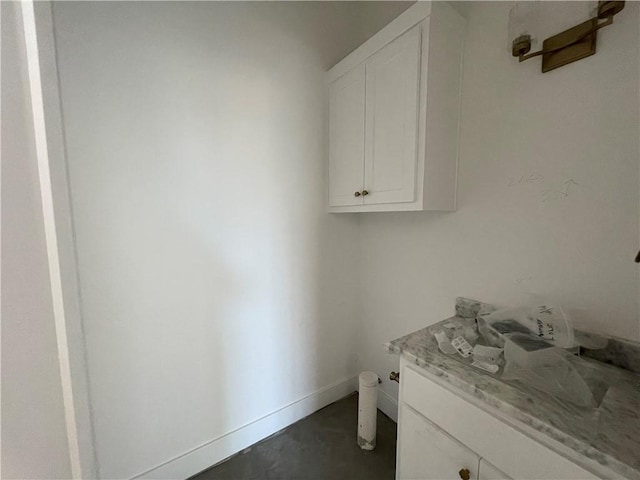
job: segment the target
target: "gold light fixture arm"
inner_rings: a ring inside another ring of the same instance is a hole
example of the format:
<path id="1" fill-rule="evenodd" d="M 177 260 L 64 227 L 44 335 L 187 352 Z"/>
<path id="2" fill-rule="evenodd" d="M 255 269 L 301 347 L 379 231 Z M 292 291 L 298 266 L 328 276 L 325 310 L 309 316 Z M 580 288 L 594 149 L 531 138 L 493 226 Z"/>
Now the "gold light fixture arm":
<path id="1" fill-rule="evenodd" d="M 612 24 L 614 16 L 624 8 L 625 1 L 601 0 L 598 5 L 597 15 L 589 20 L 574 27 L 544 40 L 542 47 L 539 51 L 529 53 L 531 46 L 531 36 L 527 34 L 522 35 L 513 40 L 512 47 L 512 55 L 518 58 L 520 62 L 539 56 L 543 56 L 542 67 L 543 73 L 594 54 L 596 50 L 596 31 Z"/>
<path id="2" fill-rule="evenodd" d="M 581 41 L 598 30 L 613 23 L 613 15 L 609 15 L 604 22 L 600 23 L 596 26 L 587 32 L 561 45 L 552 48 L 539 50 L 539 51 L 528 54 L 518 54 L 519 62 L 527 60 L 531 58 L 545 54 L 553 53 L 564 49 Z M 597 20 L 597 16 L 596 18 L 591 20 Z"/>

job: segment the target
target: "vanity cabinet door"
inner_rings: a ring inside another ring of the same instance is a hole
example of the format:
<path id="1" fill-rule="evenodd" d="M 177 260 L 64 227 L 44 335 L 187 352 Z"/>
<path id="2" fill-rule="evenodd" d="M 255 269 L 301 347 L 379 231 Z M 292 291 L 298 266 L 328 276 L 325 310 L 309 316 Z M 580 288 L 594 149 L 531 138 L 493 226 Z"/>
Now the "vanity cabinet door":
<path id="1" fill-rule="evenodd" d="M 399 427 L 398 480 L 452 480 L 466 478 L 466 472 L 460 470 L 468 470 L 468 480 L 477 480 L 480 457 L 422 416 L 406 405 L 402 405 L 402 418 Z"/>
<path id="2" fill-rule="evenodd" d="M 479 480 L 512 480 L 510 477 L 490 463 L 481 458 L 479 468 Z"/>
<path id="3" fill-rule="evenodd" d="M 330 127 L 329 138 L 330 149 L 329 156 L 329 206 L 347 206 L 362 205 L 364 197 L 362 193 L 363 187 L 365 112 L 365 66 L 362 64 L 344 75 L 331 84 L 329 88 L 330 103 L 329 108 L 329 123 Z"/>

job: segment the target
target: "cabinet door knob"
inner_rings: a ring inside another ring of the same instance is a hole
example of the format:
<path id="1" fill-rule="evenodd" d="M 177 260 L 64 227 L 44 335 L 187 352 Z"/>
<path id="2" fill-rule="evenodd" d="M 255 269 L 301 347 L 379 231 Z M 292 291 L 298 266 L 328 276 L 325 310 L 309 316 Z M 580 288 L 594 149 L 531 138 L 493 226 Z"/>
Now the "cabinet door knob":
<path id="1" fill-rule="evenodd" d="M 459 475 L 461 479 L 462 480 L 470 480 L 470 473 L 469 469 L 465 468 L 464 468 L 459 471 Z"/>
<path id="2" fill-rule="evenodd" d="M 357 191 L 354 193 L 355 198 L 356 197 L 357 197 L 361 196 L 361 192 Z"/>
<path id="3" fill-rule="evenodd" d="M 366 190 L 363 190 L 362 193 L 363 196 L 365 196 L 369 194 L 370 193 Z"/>
<path id="4" fill-rule="evenodd" d="M 400 378 L 400 374 L 401 373 L 392 371 L 389 376 L 389 379 L 398 383 L 399 383 Z"/>

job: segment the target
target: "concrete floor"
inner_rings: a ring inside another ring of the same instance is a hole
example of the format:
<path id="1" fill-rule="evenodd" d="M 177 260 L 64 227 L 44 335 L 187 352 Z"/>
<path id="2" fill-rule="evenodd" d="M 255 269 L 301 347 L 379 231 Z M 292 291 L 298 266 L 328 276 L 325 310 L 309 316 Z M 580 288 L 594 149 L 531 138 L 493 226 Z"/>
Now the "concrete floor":
<path id="1" fill-rule="evenodd" d="M 226 480 L 247 479 L 273 480 L 278 479 L 340 480 L 361 479 L 395 479 L 396 424 L 378 410 L 377 446 L 375 450 L 368 452 L 361 450 L 356 443 L 357 431 L 357 393 L 354 394 L 332 404 L 265 440 L 256 444 L 230 459 L 191 478 L 191 480 L 203 480 L 222 479 Z"/>

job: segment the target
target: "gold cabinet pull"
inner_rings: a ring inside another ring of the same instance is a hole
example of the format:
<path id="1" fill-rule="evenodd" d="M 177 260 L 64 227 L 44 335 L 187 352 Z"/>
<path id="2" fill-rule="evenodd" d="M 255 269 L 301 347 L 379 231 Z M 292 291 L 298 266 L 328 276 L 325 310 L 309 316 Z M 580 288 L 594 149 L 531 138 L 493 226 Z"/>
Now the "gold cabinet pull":
<path id="1" fill-rule="evenodd" d="M 399 383 L 400 378 L 400 374 L 401 373 L 392 371 L 389 376 L 389 379 L 398 383 Z"/>
<path id="2" fill-rule="evenodd" d="M 470 480 L 470 473 L 469 469 L 465 468 L 464 468 L 459 471 L 459 475 L 461 479 L 462 480 Z"/>
<path id="3" fill-rule="evenodd" d="M 363 190 L 362 193 L 363 196 L 365 196 L 369 194 L 370 193 L 366 190 Z"/>
<path id="4" fill-rule="evenodd" d="M 358 191 L 357 190 L 354 194 L 355 197 L 359 197 L 361 196 L 361 192 Z"/>

